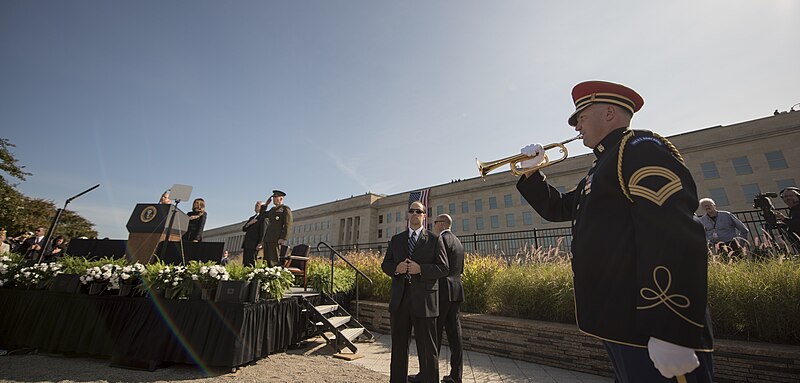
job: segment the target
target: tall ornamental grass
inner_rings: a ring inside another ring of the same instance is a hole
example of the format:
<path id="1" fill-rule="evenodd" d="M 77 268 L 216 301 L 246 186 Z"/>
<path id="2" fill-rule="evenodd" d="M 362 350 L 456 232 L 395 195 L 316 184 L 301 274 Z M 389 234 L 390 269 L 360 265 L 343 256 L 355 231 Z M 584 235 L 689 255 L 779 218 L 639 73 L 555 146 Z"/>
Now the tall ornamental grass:
<path id="1" fill-rule="evenodd" d="M 496 315 L 554 322 L 569 323 L 575 322 L 572 273 L 568 262 L 564 261 L 557 262 L 513 265 L 496 274 L 488 289 L 488 306 L 486 312 Z"/>
<path id="2" fill-rule="evenodd" d="M 789 260 L 773 259 L 760 262 L 743 261 L 733 262 L 710 262 L 708 283 L 709 303 L 715 335 L 720 338 L 749 340 L 778 343 L 800 344 L 800 260 L 794 258 Z"/>

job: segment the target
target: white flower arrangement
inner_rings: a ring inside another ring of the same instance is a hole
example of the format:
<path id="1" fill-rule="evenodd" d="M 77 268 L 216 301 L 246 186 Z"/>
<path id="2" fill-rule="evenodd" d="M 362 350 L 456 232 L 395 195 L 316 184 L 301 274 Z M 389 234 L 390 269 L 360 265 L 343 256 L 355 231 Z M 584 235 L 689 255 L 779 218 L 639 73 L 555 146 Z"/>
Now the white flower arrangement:
<path id="1" fill-rule="evenodd" d="M 11 275 L 13 271 L 14 265 L 12 262 L 12 258 L 6 255 L 2 255 L 4 256 L 0 256 L 0 287 L 7 285 L 11 282 Z"/>
<path id="2" fill-rule="evenodd" d="M 101 266 L 97 266 L 87 269 L 85 273 L 79 278 L 82 284 L 97 283 L 108 283 L 108 289 L 119 289 L 120 279 L 120 272 L 123 267 L 118 265 L 109 263 Z"/>
<path id="3" fill-rule="evenodd" d="M 123 267 L 119 272 L 119 282 L 123 284 L 133 284 L 137 282 L 144 271 L 145 273 L 145 266 L 142 264 L 137 262 L 132 265 L 127 265 Z"/>
<path id="4" fill-rule="evenodd" d="M 172 266 L 168 265 L 159 271 L 159 278 L 161 283 L 166 287 L 171 287 L 176 288 L 180 286 L 184 281 L 184 279 L 188 277 L 186 267 L 179 265 Z"/>
<path id="5" fill-rule="evenodd" d="M 257 268 L 247 275 L 247 281 L 259 281 L 261 284 L 260 289 L 265 292 L 273 298 L 279 301 L 283 296 L 285 291 L 294 284 L 294 275 L 287 269 L 280 266 L 274 266 L 276 267 Z"/>
<path id="6" fill-rule="evenodd" d="M 14 276 L 14 280 L 17 285 L 27 287 L 37 286 L 41 282 L 48 282 L 55 276 L 62 273 L 60 263 L 41 263 L 20 269 Z"/>
<path id="7" fill-rule="evenodd" d="M 204 288 L 214 288 L 218 285 L 219 281 L 227 281 L 230 277 L 228 271 L 224 266 L 218 265 L 206 266 L 204 265 L 199 268 L 196 273 L 191 274 L 192 280 L 196 281 Z"/>

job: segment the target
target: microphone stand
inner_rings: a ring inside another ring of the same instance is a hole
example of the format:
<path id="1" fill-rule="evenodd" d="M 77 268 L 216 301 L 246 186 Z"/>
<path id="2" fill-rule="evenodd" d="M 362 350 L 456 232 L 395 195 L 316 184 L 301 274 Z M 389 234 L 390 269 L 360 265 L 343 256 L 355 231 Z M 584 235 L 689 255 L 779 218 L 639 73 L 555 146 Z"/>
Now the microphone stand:
<path id="1" fill-rule="evenodd" d="M 162 244 L 161 253 L 160 255 L 162 260 L 164 260 L 166 255 L 167 248 L 170 241 L 171 234 L 174 221 L 174 217 L 178 210 L 178 205 L 181 200 L 176 198 L 174 208 L 173 210 L 171 207 L 170 218 L 165 234 L 165 238 Z M 184 256 L 183 251 L 181 251 L 182 263 L 185 267 L 186 262 Z"/>
<path id="2" fill-rule="evenodd" d="M 56 215 L 55 215 L 45 238 L 44 245 L 40 251 L 40 255 L 37 264 L 42 262 L 45 253 L 50 244 L 55 228 L 59 221 L 62 213 L 70 202 L 75 199 L 99 187 L 100 183 L 66 200 L 63 208 L 57 209 Z"/>

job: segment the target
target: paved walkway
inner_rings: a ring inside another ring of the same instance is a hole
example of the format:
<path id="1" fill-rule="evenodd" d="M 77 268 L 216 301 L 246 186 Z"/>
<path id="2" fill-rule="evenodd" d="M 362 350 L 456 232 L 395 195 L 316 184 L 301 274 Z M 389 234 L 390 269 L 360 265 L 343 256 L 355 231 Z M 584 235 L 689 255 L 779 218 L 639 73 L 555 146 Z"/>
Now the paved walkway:
<path id="1" fill-rule="evenodd" d="M 465 350 L 463 381 L 471 383 L 517 382 L 578 383 L 609 383 L 615 381 L 609 378 L 547 366 Z M 349 362 L 386 375 L 388 380 L 390 368 L 391 341 L 389 335 L 375 333 L 376 343 L 357 343 L 359 354 L 364 357 Z M 450 350 L 443 344 L 439 362 L 440 376 L 449 373 Z M 409 361 L 409 370 L 412 374 L 418 371 L 418 362 L 415 344 L 412 339 L 411 346 L 411 355 Z"/>

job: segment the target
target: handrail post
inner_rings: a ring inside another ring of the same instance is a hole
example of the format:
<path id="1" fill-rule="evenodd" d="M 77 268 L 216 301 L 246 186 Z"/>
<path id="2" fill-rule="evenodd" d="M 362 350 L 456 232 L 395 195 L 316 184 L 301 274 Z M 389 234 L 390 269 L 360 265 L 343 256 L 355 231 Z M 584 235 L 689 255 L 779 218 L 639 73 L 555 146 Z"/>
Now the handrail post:
<path id="1" fill-rule="evenodd" d="M 356 320 L 360 319 L 359 318 L 359 287 L 358 283 L 359 277 L 358 273 L 355 273 L 355 295 L 356 305 L 355 303 L 356 308 L 355 312 Z"/>
<path id="2" fill-rule="evenodd" d="M 534 226 L 533 231 L 534 239 L 534 243 L 535 249 L 539 249 L 538 240 L 537 230 Z"/>
<path id="3" fill-rule="evenodd" d="M 332 250 L 330 255 L 331 261 L 331 274 L 330 287 L 330 291 L 331 299 L 333 299 L 334 287 L 334 265 L 335 257 L 334 259 L 335 254 Z"/>

